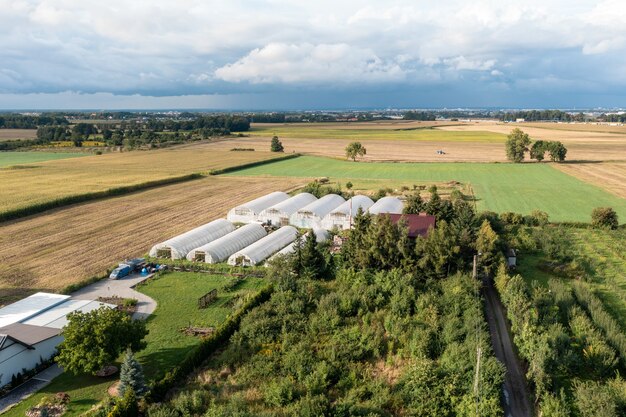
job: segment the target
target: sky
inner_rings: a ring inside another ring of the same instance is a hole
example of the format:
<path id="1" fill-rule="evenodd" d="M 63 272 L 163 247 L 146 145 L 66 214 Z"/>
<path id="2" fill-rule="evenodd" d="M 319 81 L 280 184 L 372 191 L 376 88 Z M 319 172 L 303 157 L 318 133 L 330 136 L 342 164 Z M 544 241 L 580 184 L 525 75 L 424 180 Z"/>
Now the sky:
<path id="1" fill-rule="evenodd" d="M 0 0 L 0 109 L 165 109 L 288 110 L 303 109 L 489 107 L 518 108 L 569 108 L 626 107 L 626 0 L 438 0 L 383 1 L 181 0 Z"/>

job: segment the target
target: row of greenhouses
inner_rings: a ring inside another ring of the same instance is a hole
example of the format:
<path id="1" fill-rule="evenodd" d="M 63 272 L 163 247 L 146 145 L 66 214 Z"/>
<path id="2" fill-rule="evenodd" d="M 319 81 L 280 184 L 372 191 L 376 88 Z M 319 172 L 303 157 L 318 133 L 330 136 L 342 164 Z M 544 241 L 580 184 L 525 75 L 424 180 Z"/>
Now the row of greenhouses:
<path id="1" fill-rule="evenodd" d="M 354 216 L 361 210 L 374 214 L 389 213 L 402 213 L 403 202 L 395 197 L 383 197 L 375 203 L 367 196 L 357 195 L 347 200 L 338 195 L 330 194 L 319 199 L 308 193 L 301 193 L 291 197 L 284 192 L 274 192 L 233 208 L 228 212 L 227 219 L 218 219 L 160 243 L 154 245 L 150 251 L 150 256 L 210 263 L 226 262 L 231 265 L 254 266 L 279 253 L 286 254 L 294 251 L 299 228 L 312 229 L 318 242 L 328 239 L 328 229 L 349 229 Z M 235 227 L 243 222 L 243 226 Z M 273 226 L 267 228 L 263 224 Z M 279 228 L 268 233 L 273 228 Z"/>

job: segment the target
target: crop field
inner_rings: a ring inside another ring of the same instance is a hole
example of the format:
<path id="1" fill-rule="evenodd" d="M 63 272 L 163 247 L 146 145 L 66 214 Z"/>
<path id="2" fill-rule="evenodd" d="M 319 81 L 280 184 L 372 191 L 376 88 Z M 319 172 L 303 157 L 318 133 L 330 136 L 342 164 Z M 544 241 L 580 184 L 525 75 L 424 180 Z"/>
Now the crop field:
<path id="1" fill-rule="evenodd" d="M 16 140 L 25 139 L 32 139 L 36 138 L 37 129 L 0 129 L 0 141 Z"/>
<path id="2" fill-rule="evenodd" d="M 264 179 L 209 177 L 201 179 L 138 192 L 124 196 L 75 205 L 19 220 L 2 223 L 0 237 L 0 305 L 11 302 L 37 291 L 58 291 L 69 285 L 102 273 L 117 262 L 129 257 L 145 254 L 153 244 L 164 240 L 225 215 L 228 210 L 236 205 L 276 190 L 288 191 L 304 183 L 300 179 L 290 178 Z"/>
<path id="3" fill-rule="evenodd" d="M 603 188 L 622 198 L 626 198 L 626 162 L 604 162 L 600 163 L 589 163 L 561 164 L 555 165 L 558 169 L 568 174 L 576 177 L 582 180 Z"/>
<path id="4" fill-rule="evenodd" d="M 45 161 L 72 158 L 81 157 L 88 155 L 83 153 L 72 153 L 50 152 L 0 152 L 0 168 L 26 164 L 30 164 Z M 29 166 L 22 169 L 25 169 L 31 168 Z M 18 170 L 21 167 L 17 167 Z"/>
<path id="5" fill-rule="evenodd" d="M 484 164 L 444 163 L 356 163 L 323 158 L 305 156 L 298 158 L 234 172 L 227 175 L 234 176 L 255 176 L 264 175 L 274 177 L 292 176 L 314 178 L 324 176 L 343 183 L 350 179 L 385 179 L 397 181 L 412 181 L 418 184 L 455 181 L 471 185 L 478 200 L 478 209 L 499 212 L 511 211 L 527 214 L 536 209 L 547 211 L 552 221 L 589 221 L 592 208 L 599 206 L 609 206 L 614 208 L 621 218 L 626 218 L 626 200 L 615 196 L 599 188 L 581 181 L 554 168 L 549 164 Z"/>
<path id="6" fill-rule="evenodd" d="M 274 158 L 278 155 L 267 152 L 240 152 L 218 151 L 209 147 L 187 148 L 178 148 L 155 151 L 116 153 L 89 156 L 77 159 L 65 159 L 36 163 L 30 163 L 23 169 L 5 168 L 0 170 L 0 213 L 64 197 L 111 189 L 116 187 L 134 185 L 152 181 L 178 177 L 198 172 L 202 172 Z"/>

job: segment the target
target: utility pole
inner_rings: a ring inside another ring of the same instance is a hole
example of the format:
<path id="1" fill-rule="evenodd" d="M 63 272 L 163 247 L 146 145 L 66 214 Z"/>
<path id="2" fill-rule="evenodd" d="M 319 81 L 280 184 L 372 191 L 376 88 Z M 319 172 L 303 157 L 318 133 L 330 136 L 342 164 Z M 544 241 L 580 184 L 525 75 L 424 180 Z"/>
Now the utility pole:
<path id="1" fill-rule="evenodd" d="M 481 345 L 477 346 L 477 359 L 475 376 L 474 383 L 474 394 L 476 398 L 476 414 L 478 417 L 479 413 L 479 401 L 480 403 L 479 390 L 480 370 L 482 350 L 480 346 Z"/>
<path id="2" fill-rule="evenodd" d="M 476 279 L 477 277 L 477 267 L 478 255 L 474 255 L 473 258 L 473 266 L 472 275 L 473 279 Z"/>

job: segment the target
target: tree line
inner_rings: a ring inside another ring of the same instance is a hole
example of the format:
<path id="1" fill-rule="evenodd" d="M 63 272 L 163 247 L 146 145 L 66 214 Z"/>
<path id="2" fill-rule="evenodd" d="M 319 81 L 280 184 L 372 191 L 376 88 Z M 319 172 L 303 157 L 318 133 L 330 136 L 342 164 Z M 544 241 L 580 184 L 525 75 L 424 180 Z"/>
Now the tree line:
<path id="1" fill-rule="evenodd" d="M 6 114 L 4 115 L 0 115 L 0 128 L 13 129 L 35 129 L 40 126 L 63 125 L 68 125 L 69 123 L 65 117 L 61 116 L 49 116 L 45 115 L 37 116 L 14 114 Z"/>
<path id="2" fill-rule="evenodd" d="M 507 137 L 505 147 L 507 158 L 512 162 L 519 163 L 524 161 L 526 152 L 529 152 L 530 158 L 540 162 L 544 160 L 547 152 L 552 162 L 563 162 L 567 154 L 567 148 L 559 141 L 548 141 L 538 140 L 533 143 L 529 135 L 525 133 L 519 128 L 515 128 Z M 532 144 L 532 147 L 528 147 Z"/>

